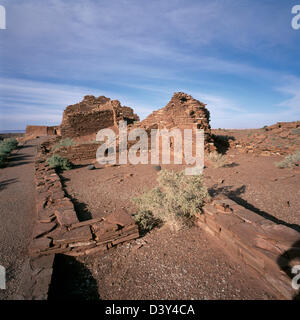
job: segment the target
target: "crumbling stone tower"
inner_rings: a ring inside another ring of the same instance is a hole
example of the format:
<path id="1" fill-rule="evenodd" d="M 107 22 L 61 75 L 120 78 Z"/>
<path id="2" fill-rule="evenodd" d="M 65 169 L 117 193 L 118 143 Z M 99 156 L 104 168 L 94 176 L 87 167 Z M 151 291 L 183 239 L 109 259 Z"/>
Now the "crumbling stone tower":
<path id="1" fill-rule="evenodd" d="M 139 120 L 139 118 L 130 107 L 122 106 L 118 100 L 112 100 L 104 96 L 96 97 L 88 95 L 80 103 L 68 106 L 64 111 L 61 126 L 61 134 L 63 138 L 67 137 L 74 138 L 89 136 L 95 136 L 99 130 L 106 128 L 117 128 L 119 120 L 125 120 L 129 125 Z"/>
<path id="2" fill-rule="evenodd" d="M 191 128 L 203 129 L 205 136 L 205 148 L 208 152 L 214 150 L 214 147 L 210 124 L 210 114 L 205 104 L 195 99 L 190 95 L 177 91 L 169 102 L 165 107 L 153 112 L 144 120 L 140 123 L 140 127 L 147 129 L 145 130 L 158 129 L 164 129 L 162 128 L 170 129 L 175 128 L 182 129 Z"/>

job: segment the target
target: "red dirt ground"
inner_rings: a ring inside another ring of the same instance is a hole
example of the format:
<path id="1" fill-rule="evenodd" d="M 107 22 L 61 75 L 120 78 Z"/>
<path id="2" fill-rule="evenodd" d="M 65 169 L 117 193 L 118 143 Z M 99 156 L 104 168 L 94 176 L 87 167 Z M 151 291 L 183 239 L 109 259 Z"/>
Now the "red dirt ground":
<path id="1" fill-rule="evenodd" d="M 155 229 L 142 238 L 109 251 L 104 255 L 97 255 L 76 258 L 72 263 L 79 263 L 87 270 L 86 283 L 94 282 L 95 289 L 101 299 L 275 299 L 262 278 L 246 265 L 225 254 L 221 244 L 199 228 L 184 229 L 174 234 L 164 226 L 160 229 Z M 241 205 L 268 219 L 285 224 L 299 231 L 300 221 L 300 191 L 299 166 L 292 169 L 279 169 L 274 165 L 284 157 L 275 155 L 266 157 L 255 153 L 241 154 L 237 148 L 231 148 L 226 153 L 226 167 L 216 168 L 208 160 L 204 172 L 205 182 L 211 194 L 225 194 Z M 131 214 L 137 210 L 129 199 L 156 185 L 157 172 L 152 165 L 96 166 L 95 170 L 88 170 L 85 162 L 70 171 L 65 171 L 62 175 L 65 190 L 73 201 L 80 220 L 101 217 L 121 208 Z M 250 135 L 252 130 L 230 132 L 238 139 Z M 181 166 L 162 165 L 163 169 L 182 170 Z M 77 289 L 84 295 L 87 289 L 78 285 Z"/>

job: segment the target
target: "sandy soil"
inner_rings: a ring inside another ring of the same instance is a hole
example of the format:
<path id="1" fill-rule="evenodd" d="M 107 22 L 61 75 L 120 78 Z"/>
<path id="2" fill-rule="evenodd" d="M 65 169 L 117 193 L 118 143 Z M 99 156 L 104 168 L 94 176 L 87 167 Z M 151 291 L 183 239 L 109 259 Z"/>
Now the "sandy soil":
<path id="1" fill-rule="evenodd" d="M 6 268 L 6 290 L 0 290 L 0 300 L 9 299 L 13 299 L 18 289 L 22 277 L 27 275 L 23 275 L 23 265 L 28 256 L 28 247 L 31 240 L 32 233 L 35 216 L 35 196 L 34 173 L 34 159 L 36 151 L 36 146 L 41 140 L 29 141 L 17 151 L 13 151 L 5 168 L 0 169 L 0 264 Z"/>
<path id="2" fill-rule="evenodd" d="M 134 242 L 125 244 L 109 251 L 104 255 L 96 255 L 76 258 L 70 257 L 61 257 L 56 269 L 61 271 L 53 285 L 53 294 L 50 298 L 55 300 L 74 299 L 133 299 L 185 299 L 189 300 L 222 299 L 277 299 L 269 291 L 268 287 L 263 280 L 247 266 L 231 259 L 223 251 L 213 238 L 200 229 L 195 227 L 188 230 L 182 230 L 177 233 L 173 233 L 168 229 L 164 227 L 160 229 L 156 229 Z"/>
<path id="3" fill-rule="evenodd" d="M 119 247 L 103 256 L 99 255 L 76 259 L 76 263 L 83 264 L 89 271 L 89 281 L 94 281 L 101 299 L 269 299 L 274 298 L 263 281 L 250 268 L 226 255 L 219 243 L 199 229 L 195 228 L 183 230 L 176 234 L 163 227 L 152 231 L 143 238 L 132 243 Z M 270 219 L 285 223 L 297 229 L 300 223 L 299 204 L 299 187 L 300 183 L 298 170 L 275 168 L 274 163 L 283 157 L 268 157 L 239 154 L 230 150 L 227 155 L 228 166 L 221 168 L 214 168 L 212 164 L 208 164 L 204 171 L 205 181 L 211 194 L 225 193 L 239 203 Z M 100 167 L 90 172 L 85 164 L 62 174 L 66 191 L 71 196 L 81 220 L 103 216 L 121 207 L 130 214 L 136 211 L 130 199 L 144 190 L 155 185 L 158 172 L 150 165 Z M 165 168 L 179 170 L 180 166 L 161 166 Z"/>

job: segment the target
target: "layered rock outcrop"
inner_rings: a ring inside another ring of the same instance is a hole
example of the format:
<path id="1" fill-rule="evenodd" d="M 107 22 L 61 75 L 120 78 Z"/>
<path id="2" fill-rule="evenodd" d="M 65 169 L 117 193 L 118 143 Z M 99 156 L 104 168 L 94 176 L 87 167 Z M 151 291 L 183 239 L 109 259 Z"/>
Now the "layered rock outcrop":
<path id="1" fill-rule="evenodd" d="M 102 129 L 117 126 L 120 120 L 125 120 L 129 125 L 139 120 L 139 118 L 130 107 L 122 106 L 118 100 L 112 100 L 103 96 L 97 98 L 93 96 L 85 96 L 83 100 L 77 104 L 68 106 L 64 111 L 61 126 L 61 134 L 63 138 L 68 137 L 75 138 L 94 135 L 96 136 L 97 132 Z"/>

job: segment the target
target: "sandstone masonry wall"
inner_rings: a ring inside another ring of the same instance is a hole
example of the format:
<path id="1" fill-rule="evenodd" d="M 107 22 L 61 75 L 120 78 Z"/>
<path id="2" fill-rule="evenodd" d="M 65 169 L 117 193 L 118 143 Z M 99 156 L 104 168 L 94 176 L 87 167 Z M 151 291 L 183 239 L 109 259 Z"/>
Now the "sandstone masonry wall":
<path id="1" fill-rule="evenodd" d="M 58 126 L 41 126 L 27 125 L 26 128 L 26 135 L 38 136 L 57 135 L 59 130 Z"/>
<path id="2" fill-rule="evenodd" d="M 96 98 L 93 96 L 85 96 L 83 100 L 77 104 L 68 106 L 64 112 L 61 127 L 61 134 L 63 138 L 67 137 L 74 138 L 96 134 L 101 129 L 117 126 L 120 120 L 126 120 L 129 124 L 139 120 L 138 116 L 134 113 L 132 109 L 128 107 L 123 107 L 118 100 L 111 100 L 103 96 Z"/>
<path id="3" fill-rule="evenodd" d="M 218 239 L 225 247 L 229 254 L 240 259 L 257 271 L 270 286 L 278 297 L 282 299 L 292 299 L 298 292 L 292 288 L 291 281 L 291 267 L 296 264 L 300 264 L 300 233 L 290 227 L 276 223 L 240 206 L 229 198 L 224 197 L 215 200 L 210 204 L 205 205 L 201 214 L 198 214 L 196 224 Z"/>
<path id="4" fill-rule="evenodd" d="M 145 130 L 156 129 L 164 129 L 162 128 L 170 129 L 174 128 L 183 129 L 203 129 L 205 136 L 205 148 L 209 151 L 215 150 L 211 132 L 210 121 L 210 114 L 205 104 L 195 99 L 190 95 L 180 92 L 176 92 L 173 96 L 169 103 L 165 107 L 153 112 L 144 120 L 140 123 L 140 127 L 147 129 Z"/>
<path id="5" fill-rule="evenodd" d="M 35 181 L 37 193 L 36 198 L 37 221 L 33 232 L 32 241 L 29 249 L 30 257 L 27 265 L 28 273 L 32 275 L 23 280 L 19 292 L 19 299 L 36 300 L 47 300 L 48 294 L 53 269 L 54 255 L 59 253 L 74 256 L 84 255 L 99 252 L 103 252 L 119 244 L 133 240 L 139 237 L 138 227 L 133 219 L 126 213 L 122 211 L 115 212 L 104 218 L 92 219 L 85 221 L 79 221 L 72 202 L 65 194 L 58 174 L 48 165 L 42 147 L 37 154 L 35 165 Z"/>

